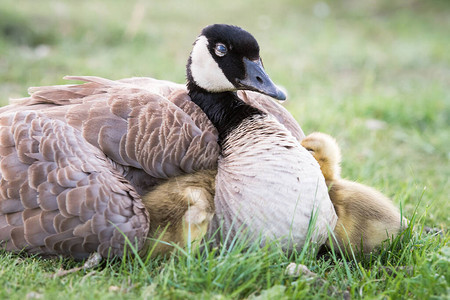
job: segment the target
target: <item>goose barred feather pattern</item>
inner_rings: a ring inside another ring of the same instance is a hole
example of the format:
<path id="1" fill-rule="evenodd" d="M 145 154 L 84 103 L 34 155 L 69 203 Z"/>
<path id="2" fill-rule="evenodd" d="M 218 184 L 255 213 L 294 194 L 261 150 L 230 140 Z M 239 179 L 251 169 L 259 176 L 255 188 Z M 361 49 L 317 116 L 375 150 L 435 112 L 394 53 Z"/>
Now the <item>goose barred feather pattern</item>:
<path id="1" fill-rule="evenodd" d="M 141 237 L 146 235 L 149 228 L 147 212 L 134 188 L 114 169 L 106 156 L 98 149 L 84 141 L 79 131 L 58 120 L 54 120 L 33 111 L 23 111 L 16 113 L 2 114 L 0 119 L 1 129 L 0 153 L 2 158 L 0 164 L 1 175 L 0 192 L 0 240 L 4 243 L 7 250 L 23 250 L 50 255 L 59 254 L 71 255 L 77 258 L 85 258 L 92 252 L 97 251 L 103 256 L 120 255 L 125 245 L 125 235 L 140 248 L 143 243 Z"/>

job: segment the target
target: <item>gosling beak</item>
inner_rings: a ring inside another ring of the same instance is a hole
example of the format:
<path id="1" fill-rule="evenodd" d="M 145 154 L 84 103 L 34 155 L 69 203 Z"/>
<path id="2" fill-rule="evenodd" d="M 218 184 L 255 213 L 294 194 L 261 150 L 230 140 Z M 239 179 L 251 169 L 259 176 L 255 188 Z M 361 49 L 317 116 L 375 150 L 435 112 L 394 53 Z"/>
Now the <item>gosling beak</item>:
<path id="1" fill-rule="evenodd" d="M 265 71 L 262 64 L 260 59 L 254 61 L 244 58 L 244 63 L 246 70 L 246 75 L 244 79 L 237 79 L 237 88 L 250 90 L 262 93 L 278 100 L 285 100 L 286 96 L 284 92 L 279 89 L 272 81 Z"/>

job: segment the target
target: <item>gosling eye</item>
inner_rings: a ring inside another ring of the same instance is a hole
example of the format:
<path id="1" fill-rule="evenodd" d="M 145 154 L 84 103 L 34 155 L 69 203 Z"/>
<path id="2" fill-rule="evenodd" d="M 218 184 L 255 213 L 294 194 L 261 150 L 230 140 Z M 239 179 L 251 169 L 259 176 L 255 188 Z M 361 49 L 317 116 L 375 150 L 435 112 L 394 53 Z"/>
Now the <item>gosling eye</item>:
<path id="1" fill-rule="evenodd" d="M 226 46 L 225 45 L 221 43 L 217 43 L 215 46 L 215 53 L 217 56 L 222 57 L 226 55 L 228 50 Z"/>

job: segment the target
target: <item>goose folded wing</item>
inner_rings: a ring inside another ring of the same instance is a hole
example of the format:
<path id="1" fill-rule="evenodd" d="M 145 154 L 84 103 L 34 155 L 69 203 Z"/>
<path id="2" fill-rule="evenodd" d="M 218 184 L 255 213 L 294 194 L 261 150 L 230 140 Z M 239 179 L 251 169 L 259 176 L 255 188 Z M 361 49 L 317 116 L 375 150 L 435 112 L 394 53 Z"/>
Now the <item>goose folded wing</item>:
<path id="1" fill-rule="evenodd" d="M 34 111 L 22 111 L 15 113 L 5 113 L 0 116 L 1 133 L 0 146 L 0 242 L 6 249 L 16 251 L 24 250 L 31 252 L 49 255 L 68 255 L 78 258 L 85 258 L 92 252 L 98 251 L 102 256 L 122 255 L 127 239 L 139 248 L 142 247 L 149 228 L 148 214 L 134 189 L 112 166 L 108 158 L 100 151 L 87 142 L 78 130 L 59 120 L 51 119 Z"/>
<path id="2" fill-rule="evenodd" d="M 21 104 L 20 109 L 37 108 L 48 117 L 58 119 L 81 131 L 84 138 L 90 143 L 101 150 L 120 167 L 128 168 L 124 173 L 130 174 L 127 178 L 136 186 L 154 184 L 160 180 L 203 169 L 216 169 L 220 150 L 217 141 L 217 131 L 200 108 L 191 101 L 184 85 L 148 78 L 132 78 L 116 81 L 90 76 L 66 77 L 66 79 L 87 81 L 83 84 L 64 85 L 34 88 L 30 89 L 31 97 Z M 239 91 L 240 95 L 244 101 L 276 117 L 299 140 L 304 137 L 303 132 L 289 112 L 271 98 L 257 93 Z M 140 183 L 143 174 L 141 170 L 148 174 L 148 182 Z"/>
<path id="3" fill-rule="evenodd" d="M 131 167 L 127 172 L 138 173 L 143 169 L 152 179 L 163 179 L 203 169 L 212 169 L 216 167 L 219 150 L 217 143 L 217 132 L 201 110 L 191 102 L 186 93 L 179 93 L 180 86 L 173 83 L 163 85 L 160 81 L 150 79 L 144 80 L 147 84 L 139 85 L 126 82 L 114 81 L 96 77 L 66 77 L 70 79 L 89 81 L 85 84 L 34 88 L 30 101 L 39 104 L 44 103 L 64 104 L 61 106 L 49 108 L 43 113 L 52 118 L 64 111 L 64 121 L 71 126 L 80 130 L 84 138 L 120 166 Z M 181 102 L 186 112 L 172 102 Z M 77 99 L 61 99 L 75 94 Z M 149 86 L 148 81 L 159 82 Z"/>

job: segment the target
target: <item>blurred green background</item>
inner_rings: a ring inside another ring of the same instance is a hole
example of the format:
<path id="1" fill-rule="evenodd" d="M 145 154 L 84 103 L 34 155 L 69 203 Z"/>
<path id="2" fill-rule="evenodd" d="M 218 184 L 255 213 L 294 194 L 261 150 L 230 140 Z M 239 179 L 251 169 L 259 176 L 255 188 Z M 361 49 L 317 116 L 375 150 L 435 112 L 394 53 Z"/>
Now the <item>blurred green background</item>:
<path id="1" fill-rule="evenodd" d="M 252 33 L 260 43 L 262 56 L 266 69 L 275 83 L 285 86 L 289 93 L 287 106 L 306 133 L 317 131 L 326 132 L 338 138 L 343 154 L 343 176 L 375 187 L 391 197 L 397 205 L 402 205 L 406 216 L 410 216 L 418 204 L 419 216 L 424 216 L 428 224 L 449 227 L 450 129 L 450 1 L 441 0 L 417 1 L 353 0 L 337 1 L 261 0 L 239 1 L 187 1 L 177 0 L 155 1 L 32 1 L 2 0 L 0 6 L 0 105 L 6 105 L 9 98 L 25 97 L 29 86 L 64 84 L 63 75 L 93 75 L 116 79 L 135 76 L 148 76 L 180 82 L 185 81 L 185 64 L 195 38 L 203 27 L 212 23 L 229 23 L 241 26 Z"/>

